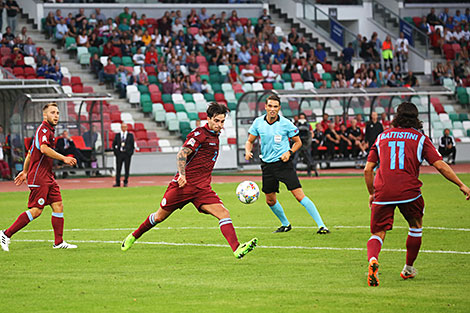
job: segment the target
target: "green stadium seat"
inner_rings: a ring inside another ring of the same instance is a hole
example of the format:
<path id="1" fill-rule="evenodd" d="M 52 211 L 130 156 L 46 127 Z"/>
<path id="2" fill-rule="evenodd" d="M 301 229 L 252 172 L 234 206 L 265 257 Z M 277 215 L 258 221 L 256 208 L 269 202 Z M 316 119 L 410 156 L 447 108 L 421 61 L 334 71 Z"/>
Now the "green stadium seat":
<path id="1" fill-rule="evenodd" d="M 163 103 L 173 103 L 172 97 L 171 94 L 162 94 L 162 99 Z"/>
<path id="2" fill-rule="evenodd" d="M 65 42 L 65 47 L 67 51 L 72 51 L 77 49 L 77 46 L 76 41 L 74 37 L 66 37 Z"/>
<path id="3" fill-rule="evenodd" d="M 116 65 L 117 66 L 122 65 L 122 61 L 121 57 L 117 56 L 113 56 L 111 59 L 112 63 Z"/>
<path id="4" fill-rule="evenodd" d="M 97 55 L 101 56 L 101 53 L 99 48 L 97 47 L 92 46 L 88 48 L 88 51 L 92 57 L 95 54 L 99 54 Z"/>
<path id="5" fill-rule="evenodd" d="M 190 120 L 197 120 L 199 119 L 198 114 L 197 112 L 188 112 L 188 116 Z"/>
<path id="6" fill-rule="evenodd" d="M 150 94 L 148 87 L 145 85 L 138 85 L 137 87 L 139 92 L 142 94 L 140 95 L 145 94 Z"/>
<path id="7" fill-rule="evenodd" d="M 459 116 L 459 120 L 461 121 L 465 121 L 469 120 L 468 114 L 466 113 L 460 113 Z"/>
<path id="8" fill-rule="evenodd" d="M 129 66 L 133 67 L 134 65 L 134 63 L 131 57 L 129 56 L 123 56 L 122 59 L 122 64 L 125 66 Z"/>
<path id="9" fill-rule="evenodd" d="M 450 120 L 455 121 L 459 121 L 460 119 L 459 120 L 459 115 L 455 113 L 449 113 L 449 116 Z"/>
<path id="10" fill-rule="evenodd" d="M 273 85 L 273 89 L 278 90 L 283 90 L 284 88 L 283 84 L 279 82 L 274 82 Z"/>
<path id="11" fill-rule="evenodd" d="M 215 101 L 214 95 L 209 93 L 205 93 L 207 94 L 204 94 L 204 98 L 205 98 L 207 102 Z"/>
<path id="12" fill-rule="evenodd" d="M 149 84 L 156 84 L 158 83 L 158 79 L 157 76 L 153 75 L 149 75 L 148 78 Z"/>
<path id="13" fill-rule="evenodd" d="M 289 73 L 284 73 L 281 75 L 282 79 L 283 80 L 285 81 L 283 82 L 292 82 L 291 74 Z"/>
<path id="14" fill-rule="evenodd" d="M 212 75 L 217 74 L 219 74 L 219 69 L 217 65 L 210 65 L 209 68 L 209 72 L 212 78 Z"/>
<path id="15" fill-rule="evenodd" d="M 211 85 L 214 93 L 223 93 L 223 91 L 220 83 L 212 83 Z"/>
<path id="16" fill-rule="evenodd" d="M 184 95 L 183 93 L 183 98 L 185 102 L 194 102 L 194 100 L 192 94 L 186 93 Z"/>
<path id="17" fill-rule="evenodd" d="M 182 103 L 174 103 L 174 107 L 177 113 L 180 112 L 186 112 L 186 109 L 184 104 Z"/>

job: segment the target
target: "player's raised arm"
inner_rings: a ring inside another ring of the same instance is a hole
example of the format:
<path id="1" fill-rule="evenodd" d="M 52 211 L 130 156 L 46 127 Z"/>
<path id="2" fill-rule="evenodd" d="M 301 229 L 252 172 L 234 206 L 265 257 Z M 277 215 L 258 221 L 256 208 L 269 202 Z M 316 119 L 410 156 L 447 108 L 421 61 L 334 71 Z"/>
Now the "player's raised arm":
<path id="1" fill-rule="evenodd" d="M 29 150 L 28 153 L 26 157 L 24 162 L 23 169 L 16 177 L 14 183 L 18 186 L 22 184 L 23 182 L 27 180 L 27 176 L 29 168 L 30 160 L 31 156 Z"/>
<path id="2" fill-rule="evenodd" d="M 252 150 L 253 148 L 253 144 L 257 137 L 252 134 L 249 134 L 248 138 L 245 144 L 245 158 L 246 160 L 250 160 L 253 156 Z"/>
<path id="3" fill-rule="evenodd" d="M 64 162 L 65 164 L 73 166 L 77 164 L 77 160 L 74 158 L 65 156 L 57 152 L 44 143 L 40 147 L 41 153 L 42 153 L 51 158 Z"/>
<path id="4" fill-rule="evenodd" d="M 470 200 L 470 188 L 463 183 L 448 164 L 441 160 L 438 160 L 431 165 L 436 168 L 444 177 L 458 186 L 462 192 L 466 196 L 466 200 Z"/>
<path id="5" fill-rule="evenodd" d="M 178 182 L 179 187 L 183 187 L 186 183 L 186 167 L 187 159 L 188 155 L 192 153 L 191 149 L 187 147 L 182 147 L 179 151 L 177 155 L 177 167 L 179 175 L 177 182 Z"/>

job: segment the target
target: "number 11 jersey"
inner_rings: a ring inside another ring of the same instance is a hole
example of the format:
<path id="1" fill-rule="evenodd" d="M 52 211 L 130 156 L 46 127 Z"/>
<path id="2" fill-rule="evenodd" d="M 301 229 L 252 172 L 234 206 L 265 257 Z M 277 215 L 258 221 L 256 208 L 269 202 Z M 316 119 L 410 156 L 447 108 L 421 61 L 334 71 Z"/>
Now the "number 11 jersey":
<path id="1" fill-rule="evenodd" d="M 371 147 L 368 159 L 369 162 L 378 163 L 378 167 L 374 181 L 374 199 L 373 203 L 383 205 L 397 203 L 404 203 L 413 201 L 421 196 L 421 190 L 422 182 L 418 179 L 420 165 L 424 159 L 431 165 L 442 158 L 428 137 L 417 130 L 413 128 L 392 128 L 380 134 L 377 138 L 375 144 Z"/>

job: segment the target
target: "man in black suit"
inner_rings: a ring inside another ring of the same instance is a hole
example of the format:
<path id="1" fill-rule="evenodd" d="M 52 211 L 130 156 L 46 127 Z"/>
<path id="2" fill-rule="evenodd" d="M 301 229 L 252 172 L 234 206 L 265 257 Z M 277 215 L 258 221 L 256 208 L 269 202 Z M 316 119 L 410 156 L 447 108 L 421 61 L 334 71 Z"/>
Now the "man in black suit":
<path id="1" fill-rule="evenodd" d="M 75 145 L 67 130 L 63 130 L 62 136 L 57 139 L 56 148 L 57 152 L 67 156 L 68 155 L 73 155 L 77 160 L 77 166 L 80 168 L 86 163 L 90 162 L 90 159 L 84 155 L 83 154 Z"/>
<path id="2" fill-rule="evenodd" d="M 134 152 L 134 138 L 133 134 L 129 133 L 126 128 L 128 128 L 126 123 L 122 123 L 121 128 L 121 133 L 117 133 L 113 141 L 113 150 L 116 157 L 116 183 L 112 187 L 120 187 L 120 180 L 122 165 L 123 161 L 125 166 L 125 170 L 124 187 L 127 187 L 128 183 L 129 172 L 130 166 L 131 158 Z"/>

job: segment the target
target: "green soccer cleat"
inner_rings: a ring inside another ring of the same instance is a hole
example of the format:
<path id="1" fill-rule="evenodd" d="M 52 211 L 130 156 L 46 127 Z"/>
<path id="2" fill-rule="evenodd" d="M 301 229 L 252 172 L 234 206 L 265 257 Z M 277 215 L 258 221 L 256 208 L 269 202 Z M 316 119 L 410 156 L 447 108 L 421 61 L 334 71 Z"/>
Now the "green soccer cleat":
<path id="1" fill-rule="evenodd" d="M 258 238 L 254 238 L 249 241 L 245 243 L 239 245 L 239 246 L 234 252 L 234 256 L 239 259 L 243 258 L 244 256 L 255 248 L 258 242 Z"/>
<path id="2" fill-rule="evenodd" d="M 134 243 L 136 240 L 136 238 L 131 234 L 128 235 L 122 243 L 121 248 L 122 251 L 126 251 L 131 248 Z"/>

